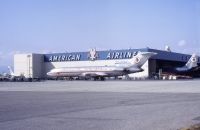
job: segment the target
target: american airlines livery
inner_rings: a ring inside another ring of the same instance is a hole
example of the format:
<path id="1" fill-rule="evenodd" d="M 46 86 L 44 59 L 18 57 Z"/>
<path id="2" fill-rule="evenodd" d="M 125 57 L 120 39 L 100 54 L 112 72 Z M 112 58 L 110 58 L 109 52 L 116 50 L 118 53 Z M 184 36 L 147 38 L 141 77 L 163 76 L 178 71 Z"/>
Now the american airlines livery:
<path id="1" fill-rule="evenodd" d="M 192 56 L 191 57 L 185 65 L 186 66 L 180 67 L 175 68 L 176 71 L 181 72 L 187 72 L 199 66 L 198 65 L 197 63 L 198 61 L 198 56 L 196 54 L 192 54 Z"/>
<path id="2" fill-rule="evenodd" d="M 158 54 L 157 53 L 151 52 L 138 52 L 137 54 L 132 57 L 132 58 L 127 60 L 127 62 L 119 63 L 112 66 L 85 66 L 75 67 L 71 67 L 55 68 L 46 74 L 51 77 L 90 77 L 103 80 L 105 76 L 106 77 L 113 77 L 126 75 L 132 73 L 140 72 L 144 70 L 141 68 L 146 61 L 151 57 L 154 55 Z"/>
<path id="3" fill-rule="evenodd" d="M 181 67 L 169 68 L 163 68 L 163 72 L 165 73 L 166 72 L 172 74 L 179 75 L 192 76 L 199 75 L 198 73 L 200 69 L 200 68 L 197 63 L 198 63 L 198 56 L 196 54 L 192 54 L 192 55 L 188 61 L 185 65 Z"/>

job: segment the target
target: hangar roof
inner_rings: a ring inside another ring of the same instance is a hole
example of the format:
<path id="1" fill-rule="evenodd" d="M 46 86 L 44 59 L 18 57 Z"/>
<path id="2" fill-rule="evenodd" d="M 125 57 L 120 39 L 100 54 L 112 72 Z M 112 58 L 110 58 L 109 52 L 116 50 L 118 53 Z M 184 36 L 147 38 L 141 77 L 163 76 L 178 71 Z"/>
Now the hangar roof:
<path id="1" fill-rule="evenodd" d="M 178 53 L 174 52 L 169 52 L 164 50 L 150 49 L 146 49 L 150 52 L 155 52 L 158 54 L 154 56 L 150 59 L 164 60 L 175 61 L 186 62 L 190 59 L 191 55 L 187 54 Z M 200 58 L 199 57 L 198 62 L 200 62 Z"/>

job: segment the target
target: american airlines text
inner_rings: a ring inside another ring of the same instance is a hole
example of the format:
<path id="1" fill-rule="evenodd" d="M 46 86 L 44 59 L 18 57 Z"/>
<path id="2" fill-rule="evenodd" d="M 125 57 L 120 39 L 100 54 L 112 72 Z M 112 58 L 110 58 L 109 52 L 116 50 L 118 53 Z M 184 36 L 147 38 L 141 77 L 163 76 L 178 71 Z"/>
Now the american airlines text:
<path id="1" fill-rule="evenodd" d="M 89 60 L 90 58 L 87 54 L 81 53 L 83 54 L 77 53 L 70 54 L 66 53 L 67 54 L 62 53 L 64 54 L 50 54 L 45 58 L 45 62 L 56 62 L 73 61 L 80 61 Z M 106 52 L 106 54 L 103 54 L 103 52 L 96 52 L 98 53 L 98 57 L 97 60 L 104 60 L 121 59 L 129 59 L 133 56 L 137 55 L 138 52 L 136 51 L 132 52 L 128 51 L 120 52 L 122 51 L 118 52 L 117 51 L 115 52 Z"/>

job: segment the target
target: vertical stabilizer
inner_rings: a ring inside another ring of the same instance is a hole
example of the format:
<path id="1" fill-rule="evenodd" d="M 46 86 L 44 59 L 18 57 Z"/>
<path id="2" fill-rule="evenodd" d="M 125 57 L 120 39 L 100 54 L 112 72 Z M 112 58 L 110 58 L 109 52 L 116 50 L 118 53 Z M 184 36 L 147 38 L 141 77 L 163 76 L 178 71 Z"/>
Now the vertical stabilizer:
<path id="1" fill-rule="evenodd" d="M 9 65 L 8 67 L 9 71 L 11 76 L 14 76 L 14 72 L 13 72 L 11 67 Z"/>
<path id="2" fill-rule="evenodd" d="M 131 64 L 131 66 L 135 66 L 140 68 L 141 67 L 142 67 L 145 62 L 151 57 L 154 55 L 158 54 L 157 53 L 151 52 L 138 52 L 137 55 L 133 56 L 129 61 Z"/>
<path id="3" fill-rule="evenodd" d="M 197 67 L 198 65 L 197 64 L 198 60 L 198 56 L 195 54 L 194 53 L 186 64 L 185 66 L 189 69 L 194 68 L 192 67 Z"/>

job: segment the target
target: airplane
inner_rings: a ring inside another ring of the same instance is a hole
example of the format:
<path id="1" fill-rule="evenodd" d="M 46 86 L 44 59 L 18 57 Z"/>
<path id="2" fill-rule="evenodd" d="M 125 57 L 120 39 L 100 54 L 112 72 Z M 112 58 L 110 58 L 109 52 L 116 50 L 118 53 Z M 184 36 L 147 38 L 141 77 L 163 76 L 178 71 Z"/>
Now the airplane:
<path id="1" fill-rule="evenodd" d="M 11 74 L 7 73 L 3 73 L 1 74 L 0 75 L 0 81 L 10 81 L 11 77 Z"/>
<path id="2" fill-rule="evenodd" d="M 196 54 L 192 54 L 192 55 L 188 61 L 185 65 L 181 67 L 169 68 L 163 68 L 163 72 L 166 73 L 164 72 L 176 75 L 179 75 L 192 76 L 192 77 L 196 75 L 198 75 L 200 74 L 196 72 L 200 71 L 200 66 L 198 66 L 198 56 Z"/>
<path id="3" fill-rule="evenodd" d="M 10 66 L 8 66 L 9 72 L 10 72 L 9 77 L 11 81 L 16 81 L 17 80 L 22 81 L 26 78 L 25 77 L 23 74 L 17 75 L 15 74 Z"/>
<path id="4" fill-rule="evenodd" d="M 0 81 L 8 81 L 10 76 L 10 75 L 6 73 L 2 73 L 1 75 L 0 73 Z"/>
<path id="5" fill-rule="evenodd" d="M 104 80 L 105 77 L 115 77 L 129 74 L 143 71 L 143 69 L 141 68 L 146 61 L 151 57 L 154 55 L 158 54 L 157 53 L 151 52 L 137 52 L 132 58 L 123 63 L 119 63 L 112 66 L 106 66 L 108 65 L 102 66 L 87 66 L 73 67 L 55 68 L 51 70 L 47 73 L 47 76 L 52 77 L 57 77 L 55 78 L 62 77 L 88 77 L 96 79 Z"/>
<path id="6" fill-rule="evenodd" d="M 15 76 L 14 72 L 13 72 L 11 67 L 9 65 L 8 67 L 10 74 L 10 76 Z"/>

